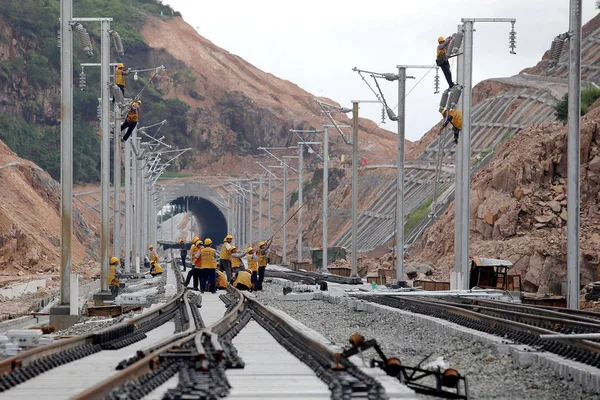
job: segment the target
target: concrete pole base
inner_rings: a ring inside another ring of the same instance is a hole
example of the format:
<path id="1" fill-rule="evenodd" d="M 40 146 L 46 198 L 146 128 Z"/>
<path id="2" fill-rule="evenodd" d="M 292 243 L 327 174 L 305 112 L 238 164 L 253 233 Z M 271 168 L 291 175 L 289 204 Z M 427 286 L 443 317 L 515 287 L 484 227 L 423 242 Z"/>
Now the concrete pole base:
<path id="1" fill-rule="evenodd" d="M 74 325 L 79 319 L 79 315 L 70 315 L 70 305 L 58 305 L 50 308 L 50 316 L 49 321 L 50 325 L 54 326 L 56 330 L 63 330 L 68 328 Z"/>

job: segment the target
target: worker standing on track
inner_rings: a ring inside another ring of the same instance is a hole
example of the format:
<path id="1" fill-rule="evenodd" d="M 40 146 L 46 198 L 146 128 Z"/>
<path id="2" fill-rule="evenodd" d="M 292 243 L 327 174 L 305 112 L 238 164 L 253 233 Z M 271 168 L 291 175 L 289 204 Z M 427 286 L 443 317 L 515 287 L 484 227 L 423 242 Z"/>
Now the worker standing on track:
<path id="1" fill-rule="evenodd" d="M 152 261 L 151 263 L 150 274 L 153 276 L 157 276 L 162 275 L 163 271 L 163 270 L 160 264 L 156 261 Z"/>
<path id="2" fill-rule="evenodd" d="M 148 248 L 148 249 L 150 252 L 149 256 L 150 264 L 152 264 L 152 262 L 159 262 L 160 260 L 160 258 L 156 253 L 153 247 L 153 245 L 149 245 Z"/>
<path id="3" fill-rule="evenodd" d="M 222 245 L 220 253 L 221 271 L 226 273 L 228 281 L 232 276 L 232 258 L 231 254 L 233 245 L 231 243 L 233 239 L 232 235 L 228 234 L 224 239 L 223 245 Z"/>
<path id="4" fill-rule="evenodd" d="M 454 87 L 454 82 L 452 81 L 452 77 L 451 68 L 448 59 L 448 55 L 447 53 L 449 45 L 454 36 L 454 35 L 447 38 L 441 37 L 438 38 L 437 56 L 436 61 L 436 65 L 440 67 L 450 88 Z"/>
<path id="5" fill-rule="evenodd" d="M 457 144 L 458 142 L 459 134 L 462 129 L 462 112 L 457 109 L 452 109 L 448 112 L 447 110 L 442 110 L 441 113 L 445 120 L 442 126 L 441 131 L 450 123 L 451 123 L 453 127 L 454 137 L 454 143 Z"/>
<path id="6" fill-rule="evenodd" d="M 247 253 L 247 260 L 248 268 L 251 272 L 251 280 L 252 286 L 254 290 L 258 290 L 258 258 L 253 248 L 248 246 L 246 253 Z"/>
<path id="7" fill-rule="evenodd" d="M 216 270 L 216 287 L 218 290 L 222 290 L 227 288 L 228 281 L 226 276 L 222 271 L 218 270 Z"/>
<path id="8" fill-rule="evenodd" d="M 129 74 L 131 70 L 131 68 L 125 68 L 123 63 L 118 63 L 115 72 L 115 83 L 121 90 L 124 97 L 125 95 L 125 78 L 124 76 Z"/>
<path id="9" fill-rule="evenodd" d="M 120 262 L 118 258 L 113 256 L 110 260 L 109 265 L 108 282 L 111 293 L 116 295 L 118 293 L 120 286 L 120 282 L 119 278 L 120 276 L 120 272 L 118 268 Z"/>
<path id="10" fill-rule="evenodd" d="M 201 287 L 200 289 L 201 293 L 210 288 L 211 293 L 216 293 L 216 268 L 217 264 L 216 255 L 216 250 L 212 246 L 212 241 L 209 237 L 204 240 L 204 248 L 201 249 Z"/>
<path id="11" fill-rule="evenodd" d="M 271 245 L 271 241 L 270 240 L 266 242 L 259 242 L 259 247 L 257 251 L 258 265 L 258 283 L 256 289 L 258 291 L 263 291 L 263 284 L 266 267 L 268 263 L 268 256 L 267 254 L 269 250 Z"/>
<path id="12" fill-rule="evenodd" d="M 251 291 L 252 289 L 251 277 L 251 273 L 246 270 L 241 269 L 231 279 L 232 286 L 239 290 L 244 290 Z"/>
<path id="13" fill-rule="evenodd" d="M 177 241 L 180 246 L 180 255 L 183 268 L 183 272 L 185 272 L 187 268 L 186 264 L 187 250 L 187 245 L 182 238 Z"/>
<path id="14" fill-rule="evenodd" d="M 127 129 L 126 135 L 122 137 L 122 142 L 126 142 L 133 132 L 138 123 L 141 106 L 142 103 L 141 100 L 137 100 L 132 103 L 125 120 L 121 126 L 121 132 L 126 129 Z"/>
<path id="15" fill-rule="evenodd" d="M 194 290 L 198 290 L 198 281 L 200 274 L 200 253 L 202 242 L 197 236 L 192 239 L 192 246 L 190 250 L 192 264 L 184 282 L 184 286 L 187 287 L 191 279 L 193 278 L 193 286 Z"/>

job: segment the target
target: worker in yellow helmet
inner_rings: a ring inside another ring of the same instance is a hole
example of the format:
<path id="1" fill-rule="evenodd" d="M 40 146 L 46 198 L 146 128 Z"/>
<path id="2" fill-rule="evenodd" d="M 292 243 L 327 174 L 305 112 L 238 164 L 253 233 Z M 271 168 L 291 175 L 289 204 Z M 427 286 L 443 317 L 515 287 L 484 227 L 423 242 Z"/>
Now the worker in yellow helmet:
<path id="1" fill-rule="evenodd" d="M 241 253 L 236 252 L 237 248 L 236 246 L 232 246 L 232 254 L 231 252 L 232 258 L 232 275 L 237 272 L 240 268 L 243 268 L 243 264 L 242 259 L 246 254 L 245 252 Z"/>
<path id="2" fill-rule="evenodd" d="M 151 263 L 150 274 L 153 276 L 158 276 L 162 274 L 163 272 L 163 270 L 160 264 L 156 261 L 152 261 Z"/>
<path id="3" fill-rule="evenodd" d="M 182 238 L 177 241 L 180 247 L 180 255 L 183 268 L 183 272 L 185 272 L 187 268 L 186 264 L 187 250 L 187 245 Z"/>
<path id="4" fill-rule="evenodd" d="M 228 288 L 227 287 L 228 281 L 226 276 L 222 271 L 218 270 L 216 270 L 216 288 L 220 290 Z"/>
<path id="5" fill-rule="evenodd" d="M 242 269 L 235 273 L 231 280 L 232 284 L 236 289 L 241 290 L 246 290 L 251 291 L 252 289 L 251 277 L 251 273 L 246 270 Z"/>
<path id="6" fill-rule="evenodd" d="M 127 141 L 133 132 L 138 123 L 142 103 L 141 100 L 137 100 L 132 103 L 128 112 L 125 120 L 121 126 L 121 132 L 126 129 L 128 130 L 122 139 L 123 142 Z"/>
<path id="7" fill-rule="evenodd" d="M 453 127 L 454 137 L 454 143 L 457 144 L 458 142 L 459 134 L 462 129 L 462 112 L 457 109 L 452 109 L 448 111 L 444 109 L 441 113 L 445 119 L 445 120 L 442 126 L 441 131 L 450 123 L 451 123 Z"/>
<path id="8" fill-rule="evenodd" d="M 228 280 L 232 278 L 232 249 L 233 245 L 231 244 L 233 239 L 232 235 L 228 234 L 224 239 L 224 241 L 220 251 L 220 257 L 221 271 L 225 272 L 227 276 Z"/>
<path id="9" fill-rule="evenodd" d="M 258 278 L 256 290 L 261 292 L 263 289 L 263 284 L 266 267 L 268 263 L 268 252 L 270 248 L 271 244 L 271 239 L 266 242 L 262 241 L 258 244 L 257 256 L 258 260 Z"/>
<path id="10" fill-rule="evenodd" d="M 113 256 L 109 261 L 108 283 L 111 293 L 116 294 L 118 293 L 120 285 L 119 276 L 120 276 L 120 272 L 118 268 L 120 262 L 118 258 Z"/>
<path id="11" fill-rule="evenodd" d="M 210 289 L 211 293 L 216 293 L 216 278 L 215 271 L 217 266 L 216 253 L 215 249 L 212 246 L 212 241 L 209 237 L 204 240 L 204 247 L 200 250 L 201 256 L 201 285 L 200 290 L 202 294 L 206 290 Z"/>
<path id="12" fill-rule="evenodd" d="M 150 257 L 149 255 L 150 261 L 151 262 L 156 262 L 160 261 L 160 258 L 155 251 L 153 245 L 149 245 L 148 248 L 148 249 L 150 252 Z"/>
<path id="13" fill-rule="evenodd" d="M 118 63 L 116 67 L 115 74 L 115 83 L 121 90 L 123 95 L 125 95 L 124 90 L 125 92 L 125 80 L 124 76 L 128 75 L 130 73 L 131 69 L 132 68 L 125 68 L 124 64 L 122 63 Z"/>
<path id="14" fill-rule="evenodd" d="M 251 273 L 251 280 L 253 288 L 256 289 L 258 288 L 258 258 L 255 251 L 252 247 L 248 247 L 246 251 L 247 257 L 247 261 L 248 269 Z"/>
<path id="15" fill-rule="evenodd" d="M 440 67 L 450 88 L 454 86 L 454 82 L 452 80 L 452 75 L 450 65 L 448 59 L 448 48 L 450 43 L 454 36 L 454 35 L 446 38 L 442 37 L 438 37 L 438 43 L 437 52 L 436 65 Z"/>
<path id="16" fill-rule="evenodd" d="M 193 286 L 194 290 L 198 290 L 198 283 L 200 275 L 200 267 L 201 265 L 200 252 L 202 248 L 202 241 L 197 237 L 192 238 L 192 246 L 190 250 L 191 255 L 192 265 L 188 273 L 184 282 L 184 286 L 187 287 L 191 279 L 193 278 Z"/>

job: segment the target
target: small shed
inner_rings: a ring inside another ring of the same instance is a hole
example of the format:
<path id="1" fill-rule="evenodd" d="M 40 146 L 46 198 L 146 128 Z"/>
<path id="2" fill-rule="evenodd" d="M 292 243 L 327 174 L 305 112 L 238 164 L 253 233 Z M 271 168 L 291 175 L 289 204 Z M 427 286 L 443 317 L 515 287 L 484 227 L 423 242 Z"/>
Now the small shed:
<path id="1" fill-rule="evenodd" d="M 508 280 L 508 270 L 513 266 L 512 262 L 506 260 L 483 258 L 474 255 L 471 260 L 469 288 L 475 287 L 501 289 L 508 290 L 507 286 Z"/>

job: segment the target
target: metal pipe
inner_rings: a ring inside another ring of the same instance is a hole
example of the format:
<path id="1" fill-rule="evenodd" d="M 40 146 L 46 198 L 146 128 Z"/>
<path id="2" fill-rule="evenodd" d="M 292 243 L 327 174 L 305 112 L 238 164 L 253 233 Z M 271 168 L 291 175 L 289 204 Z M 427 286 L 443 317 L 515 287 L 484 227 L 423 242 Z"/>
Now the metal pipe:
<path id="1" fill-rule="evenodd" d="M 303 162 L 304 142 L 298 142 L 299 159 L 298 176 L 299 176 L 298 191 L 298 209 L 297 213 L 298 217 L 298 231 L 297 254 L 297 261 L 301 263 L 303 258 L 302 253 L 302 245 L 303 247 L 302 238 L 302 219 L 303 197 Z"/>
<path id="2" fill-rule="evenodd" d="M 254 192 L 253 181 L 249 181 L 249 190 L 250 188 L 249 195 L 249 243 L 250 247 L 252 247 L 253 239 L 253 214 L 254 216 L 253 207 L 253 196 Z"/>
<path id="3" fill-rule="evenodd" d="M 72 258 L 72 227 L 73 167 L 73 86 L 72 82 L 73 72 L 73 38 L 71 28 L 69 24 L 72 18 L 72 0 L 62 0 L 60 6 L 60 14 L 61 40 L 60 44 L 61 60 L 61 201 L 61 232 L 60 299 L 60 305 L 68 306 L 70 302 L 70 281 Z"/>
<path id="4" fill-rule="evenodd" d="M 125 166 L 124 164 L 125 172 L 125 234 L 124 239 L 125 261 L 125 272 L 130 274 L 131 268 L 132 244 L 131 235 L 132 237 L 132 207 L 131 184 L 131 142 L 128 140 L 125 144 Z"/>
<path id="5" fill-rule="evenodd" d="M 137 249 L 134 269 L 135 273 L 139 273 L 140 269 L 140 265 L 143 259 L 144 250 L 143 245 L 143 226 L 142 217 L 143 213 L 142 190 L 143 190 L 142 183 L 142 178 L 143 174 L 141 160 L 137 156 L 134 163 L 136 178 L 136 188 L 135 192 L 136 204 L 136 221 L 134 234 L 137 240 L 137 244 L 136 245 Z M 133 134 L 135 138 L 137 147 L 139 150 L 141 139 L 137 135 L 136 129 Z"/>
<path id="6" fill-rule="evenodd" d="M 268 237 L 271 238 L 272 236 L 272 213 L 271 209 L 272 205 L 271 195 L 272 187 L 272 182 L 271 175 L 269 175 L 268 178 Z"/>
<path id="7" fill-rule="evenodd" d="M 139 205 L 137 193 L 138 191 L 138 162 L 137 157 L 133 156 L 131 160 L 131 174 L 132 179 L 131 190 L 132 212 L 131 220 L 132 220 L 131 230 L 132 234 L 131 238 L 132 250 L 131 258 L 133 265 L 133 271 L 137 271 L 139 263 L 139 242 L 140 232 L 138 215 Z M 137 141 L 137 129 L 134 129 L 131 139 L 130 148 L 133 150 Z"/>
<path id="8" fill-rule="evenodd" d="M 113 132 L 114 152 L 113 181 L 113 187 L 114 191 L 113 200 L 114 218 L 113 226 L 114 230 L 113 235 L 113 255 L 120 258 L 121 250 L 121 200 L 121 146 L 120 135 L 118 134 L 119 124 L 118 118 L 120 114 L 119 106 L 115 103 L 113 107 L 114 115 L 114 128 Z"/>
<path id="9" fill-rule="evenodd" d="M 110 210 L 109 205 L 110 195 L 109 191 L 110 185 L 110 93 L 109 89 L 110 81 L 110 38 L 109 34 L 110 26 L 110 22 L 101 20 L 101 118 L 102 143 L 101 154 L 101 243 L 100 259 L 101 267 L 100 286 L 101 292 L 109 292 L 108 282 L 109 252 L 110 232 L 109 234 L 110 222 Z"/>
<path id="10" fill-rule="evenodd" d="M 353 102 L 353 121 L 352 126 L 353 130 L 352 147 L 352 242 L 351 249 L 352 255 L 351 276 L 357 276 L 358 264 L 358 253 L 357 238 L 358 234 L 357 230 L 358 210 L 358 193 L 359 189 L 358 184 L 358 141 L 359 119 L 359 103 L 356 101 Z"/>
<path id="11" fill-rule="evenodd" d="M 258 226 L 259 237 L 259 241 L 264 239 L 262 222 L 263 203 L 262 205 L 263 199 L 263 180 L 262 173 L 259 177 L 259 194 L 258 192 L 259 197 Z"/>
<path id="12" fill-rule="evenodd" d="M 287 171 L 288 167 L 287 163 L 283 163 L 283 201 L 282 236 L 283 237 L 282 242 L 282 263 L 287 266 L 287 231 L 286 227 L 287 215 L 287 177 L 288 173 Z"/>
<path id="13" fill-rule="evenodd" d="M 568 308 L 573 309 L 579 309 L 580 273 L 579 261 L 580 257 L 579 241 L 580 237 L 580 123 L 581 93 L 581 37 L 582 29 L 581 0 L 570 0 L 570 32 L 569 79 L 568 114 L 568 149 L 567 226 L 567 248 Z"/>
<path id="14" fill-rule="evenodd" d="M 396 277 L 398 282 L 404 282 L 404 151 L 405 129 L 405 102 L 406 80 L 406 67 L 398 66 L 398 115 L 397 122 L 398 126 L 397 149 L 397 176 L 396 207 Z"/>
<path id="15" fill-rule="evenodd" d="M 462 289 L 462 280 L 461 276 L 462 272 L 461 264 L 462 260 L 461 230 L 461 219 L 463 192 L 462 190 L 463 180 L 463 165 L 462 160 L 464 135 L 460 135 L 455 154 L 455 221 L 454 244 L 454 268 L 451 277 L 451 290 Z M 457 66 L 457 82 L 464 82 L 464 72 L 463 68 L 464 60 L 464 39 L 461 44 L 461 48 L 456 58 Z M 465 97 L 461 96 L 460 103 L 460 110 L 464 110 L 463 102 Z M 464 29 L 462 23 L 458 28 L 457 32 L 460 32 Z M 443 141 L 443 135 L 438 139 Z"/>
<path id="16" fill-rule="evenodd" d="M 328 183 L 329 175 L 328 171 L 329 151 L 329 142 L 328 126 L 324 126 L 323 153 L 324 153 L 323 162 L 323 210 L 322 214 L 323 222 L 322 255 L 323 259 L 322 266 L 322 271 L 327 271 L 328 259 L 327 261 L 328 253 Z"/>
<path id="17" fill-rule="evenodd" d="M 461 210 L 461 258 L 460 270 L 462 273 L 462 289 L 469 289 L 469 247 L 470 233 L 469 229 L 470 191 L 470 149 L 471 127 L 472 87 L 473 42 L 474 22 L 470 21 L 464 21 L 464 67 L 464 86 L 462 98 L 463 100 L 463 129 L 461 133 L 462 139 L 462 172 L 463 180 L 461 188 L 462 193 Z"/>
<path id="18" fill-rule="evenodd" d="M 600 339 L 600 333 L 585 333 L 581 334 L 542 334 L 538 337 L 543 340 L 578 340 L 585 339 L 589 340 Z"/>

